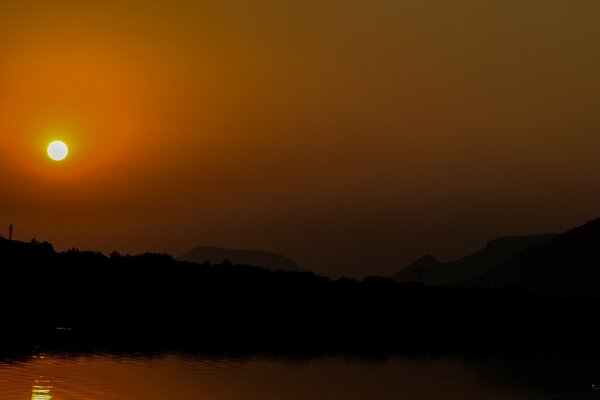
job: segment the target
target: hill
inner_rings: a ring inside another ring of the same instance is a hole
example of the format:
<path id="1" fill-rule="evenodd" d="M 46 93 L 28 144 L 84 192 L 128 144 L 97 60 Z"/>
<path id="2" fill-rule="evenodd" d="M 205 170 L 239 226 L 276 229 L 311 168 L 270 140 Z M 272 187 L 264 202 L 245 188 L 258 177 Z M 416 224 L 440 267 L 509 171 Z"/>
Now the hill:
<path id="1" fill-rule="evenodd" d="M 419 280 L 427 284 L 440 285 L 446 285 L 465 280 L 475 278 L 507 261 L 521 253 L 525 250 L 545 242 L 557 236 L 556 234 L 540 234 L 536 235 L 502 237 L 488 242 L 484 248 L 461 259 L 445 263 L 439 261 L 429 254 L 423 257 L 391 276 L 392 280 L 399 282 Z"/>
<path id="2" fill-rule="evenodd" d="M 517 285 L 526 290 L 545 295 L 561 297 L 593 297 L 600 298 L 600 219 L 595 219 L 562 234 L 546 242 L 527 250 L 486 273 L 480 278 L 469 280 L 458 285 L 462 287 L 503 287 L 509 285 Z"/>
<path id="3" fill-rule="evenodd" d="M 221 264 L 224 260 L 228 260 L 237 265 L 248 265 L 265 268 L 275 271 L 279 270 L 290 271 L 301 271 L 302 269 L 292 260 L 282 255 L 276 253 L 265 251 L 241 250 L 236 250 L 227 248 L 206 246 L 200 246 L 178 257 L 179 260 L 191 262 L 202 263 L 207 262 L 211 264 Z"/>
<path id="4" fill-rule="evenodd" d="M 165 254 L 120 255 L 76 250 L 56 252 L 50 243 L 10 241 L 0 238 L 0 352 L 27 354 L 32 350 L 105 351 L 175 350 L 233 354 L 268 353 L 295 355 L 334 353 L 381 355 L 393 353 L 462 351 L 499 352 L 554 348 L 588 352 L 595 348 L 600 329 L 593 318 L 600 301 L 544 298 L 524 291 L 488 289 L 454 289 L 417 283 L 397 283 L 387 278 L 371 277 L 358 281 L 345 278 L 332 280 L 307 272 L 270 271 L 266 269 L 237 265 L 208 265 L 178 261 Z"/>

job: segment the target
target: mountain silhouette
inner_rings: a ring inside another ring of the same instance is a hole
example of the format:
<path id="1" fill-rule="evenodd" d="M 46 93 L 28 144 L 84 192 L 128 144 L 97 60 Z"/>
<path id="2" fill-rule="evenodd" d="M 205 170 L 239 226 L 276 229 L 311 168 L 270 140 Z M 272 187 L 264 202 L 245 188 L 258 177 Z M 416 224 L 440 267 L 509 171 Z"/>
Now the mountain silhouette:
<path id="1" fill-rule="evenodd" d="M 115 251 L 108 256 L 98 252 L 73 249 L 57 253 L 50 243 L 33 240 L 27 243 L 0 238 L 0 310 L 0 353 L 31 354 L 32 349 L 47 351 L 63 350 L 72 352 L 93 350 L 127 352 L 172 350 L 238 354 L 319 354 L 378 355 L 423 352 L 434 354 L 459 351 L 476 352 L 498 352 L 555 349 L 570 351 L 575 348 L 588 352 L 597 348 L 600 328 L 593 317 L 600 306 L 600 299 L 557 299 L 507 287 L 500 288 L 458 289 L 415 282 L 398 283 L 383 277 L 367 277 L 361 281 L 345 278 L 333 280 L 307 272 L 283 271 L 226 263 L 214 265 L 177 261 L 167 254 L 123 255 Z M 560 267 L 552 277 L 584 280 L 593 288 L 595 274 L 571 274 L 570 265 L 579 253 L 590 266 L 595 265 L 600 226 L 596 224 L 551 240 L 545 252 L 533 252 L 525 267 L 547 255 Z"/>
<path id="2" fill-rule="evenodd" d="M 391 279 L 398 282 L 412 281 L 419 280 L 426 284 L 445 285 L 477 277 L 507 261 L 521 253 L 525 250 L 545 242 L 557 236 L 556 234 L 536 234 L 538 235 L 512 236 L 499 238 L 488 242 L 485 248 L 458 260 L 445 263 L 439 261 L 430 255 L 424 256 L 393 275 Z"/>
<path id="3" fill-rule="evenodd" d="M 600 219 L 595 219 L 562 234 L 537 246 L 528 249 L 510 260 L 487 272 L 483 276 L 460 283 L 456 287 L 497 287 L 518 286 L 525 290 L 553 297 L 591 297 L 600 298 Z"/>
<path id="4" fill-rule="evenodd" d="M 275 271 L 279 270 L 290 271 L 302 271 L 302 269 L 292 260 L 282 255 L 276 253 L 265 251 L 243 250 L 236 250 L 227 248 L 206 246 L 200 246 L 178 257 L 179 260 L 184 261 L 201 263 L 219 264 L 228 259 L 231 263 L 239 265 L 248 265 L 260 267 Z"/>

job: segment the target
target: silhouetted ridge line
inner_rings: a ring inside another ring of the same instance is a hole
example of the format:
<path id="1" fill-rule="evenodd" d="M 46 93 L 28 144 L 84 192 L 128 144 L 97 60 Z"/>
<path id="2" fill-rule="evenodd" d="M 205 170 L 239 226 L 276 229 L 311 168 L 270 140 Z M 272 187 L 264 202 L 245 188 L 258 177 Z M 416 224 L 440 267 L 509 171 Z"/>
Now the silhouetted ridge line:
<path id="1" fill-rule="evenodd" d="M 98 252 L 72 250 L 57 254 L 49 243 L 0 240 L 0 352 L 3 346 L 13 351 L 17 348 L 104 349 L 177 349 L 212 352 L 277 352 L 303 354 L 318 352 L 374 353 L 467 351 L 492 352 L 544 350 L 548 348 L 594 351 L 600 329 L 593 318 L 600 302 L 595 300 L 558 300 L 527 293 L 514 286 L 497 289 L 476 289 L 458 290 L 415 282 L 399 283 L 380 277 L 369 277 L 359 282 L 348 278 L 332 280 L 307 272 L 270 271 L 265 269 L 231 264 L 207 265 L 178 261 L 165 254 L 121 255 L 117 253 L 106 256 Z"/>
<path id="2" fill-rule="evenodd" d="M 422 257 L 390 277 L 397 282 L 410 281 L 421 281 L 428 284 L 441 285 L 446 285 L 477 277 L 505 262 L 527 249 L 545 242 L 557 236 L 556 234 L 537 234 L 539 235 L 516 236 L 503 237 L 487 242 L 486 247 L 474 253 L 455 261 L 444 263 L 429 255 Z"/>
<path id="3" fill-rule="evenodd" d="M 524 289 L 549 296 L 570 297 L 600 297 L 600 219 L 594 219 L 583 225 L 570 230 L 546 242 L 531 248 L 486 273 L 482 277 L 465 281 L 459 284 L 460 287 L 503 287 L 507 285 L 518 285 Z"/>
<path id="4" fill-rule="evenodd" d="M 236 250 L 227 248 L 211 246 L 200 246 L 178 257 L 179 260 L 192 262 L 203 263 L 220 264 L 225 260 L 229 260 L 234 264 L 249 265 L 266 268 L 272 270 L 300 271 L 302 270 L 295 262 L 288 258 L 277 253 L 266 251 L 244 250 Z"/>

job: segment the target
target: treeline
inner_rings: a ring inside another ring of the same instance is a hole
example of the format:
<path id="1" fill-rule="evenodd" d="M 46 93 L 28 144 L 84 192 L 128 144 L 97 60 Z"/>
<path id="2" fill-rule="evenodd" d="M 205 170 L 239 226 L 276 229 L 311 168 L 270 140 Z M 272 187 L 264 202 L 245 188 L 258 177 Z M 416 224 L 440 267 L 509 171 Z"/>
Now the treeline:
<path id="1" fill-rule="evenodd" d="M 386 354 L 400 352 L 432 352 L 579 351 L 594 352 L 599 332 L 595 319 L 599 303 L 595 300 L 546 298 L 524 292 L 518 288 L 457 290 L 414 283 L 395 283 L 389 279 L 373 277 L 358 281 L 345 278 L 332 280 L 307 272 L 272 272 L 261 268 L 235 265 L 202 265 L 177 261 L 168 255 L 150 254 L 131 256 L 74 250 L 58 253 L 46 242 L 25 243 L 0 239 L 0 351 L 38 347 L 76 350 L 93 349 L 172 349 L 211 352 L 331 353 Z"/>

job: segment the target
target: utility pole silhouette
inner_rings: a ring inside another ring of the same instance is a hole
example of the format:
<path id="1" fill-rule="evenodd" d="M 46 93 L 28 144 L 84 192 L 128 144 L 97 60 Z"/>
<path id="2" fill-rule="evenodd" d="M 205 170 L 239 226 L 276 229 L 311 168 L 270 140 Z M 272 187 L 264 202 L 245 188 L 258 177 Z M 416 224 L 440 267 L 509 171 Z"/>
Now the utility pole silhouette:
<path id="1" fill-rule="evenodd" d="M 9 232 L 9 240 L 12 240 L 13 236 L 13 231 L 14 229 L 13 224 L 10 224 L 8 228 Z"/>

